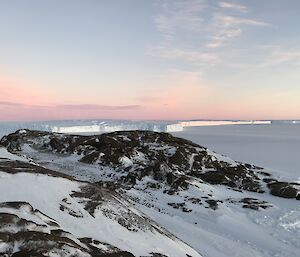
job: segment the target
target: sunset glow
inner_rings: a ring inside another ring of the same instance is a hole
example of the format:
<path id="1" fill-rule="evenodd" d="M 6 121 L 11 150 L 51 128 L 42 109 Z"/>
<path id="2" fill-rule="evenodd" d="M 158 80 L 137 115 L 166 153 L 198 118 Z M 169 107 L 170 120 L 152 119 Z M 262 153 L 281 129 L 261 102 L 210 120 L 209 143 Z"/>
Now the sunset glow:
<path id="1" fill-rule="evenodd" d="M 0 121 L 29 120 L 77 119 L 143 119 L 147 120 L 172 119 L 300 119 L 300 60 L 299 15 L 300 1 L 292 0 L 288 3 L 280 0 L 210 1 L 206 0 L 170 1 L 66 1 L 9 0 L 1 2 L 0 15 L 1 44 L 0 49 Z"/>

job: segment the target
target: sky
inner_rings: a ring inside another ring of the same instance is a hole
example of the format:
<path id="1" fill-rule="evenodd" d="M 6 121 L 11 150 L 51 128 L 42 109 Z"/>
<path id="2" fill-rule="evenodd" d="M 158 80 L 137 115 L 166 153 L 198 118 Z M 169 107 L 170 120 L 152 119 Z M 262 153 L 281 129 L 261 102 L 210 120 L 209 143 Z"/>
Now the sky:
<path id="1" fill-rule="evenodd" d="M 0 121 L 34 120 L 85 119 L 125 119 L 160 120 L 185 119 L 300 119 L 300 0 L 230 0 L 226 1 L 208 0 L 29 0 L 0 0 Z"/>

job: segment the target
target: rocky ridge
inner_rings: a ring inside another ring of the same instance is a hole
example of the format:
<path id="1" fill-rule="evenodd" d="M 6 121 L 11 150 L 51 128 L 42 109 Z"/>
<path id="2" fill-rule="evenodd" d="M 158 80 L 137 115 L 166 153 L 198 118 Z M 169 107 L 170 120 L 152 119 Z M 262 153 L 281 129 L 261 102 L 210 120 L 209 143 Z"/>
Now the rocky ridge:
<path id="1" fill-rule="evenodd" d="M 147 177 L 151 177 L 153 181 L 148 183 L 147 187 L 159 188 L 164 184 L 166 193 L 173 194 L 178 190 L 187 188 L 191 180 L 197 179 L 213 185 L 223 185 L 236 190 L 244 190 L 261 193 L 269 189 L 270 193 L 279 197 L 300 199 L 299 184 L 279 181 L 271 177 L 270 173 L 254 165 L 236 162 L 215 153 L 190 141 L 174 137 L 167 133 L 162 133 L 147 131 L 128 131 L 116 132 L 92 136 L 79 136 L 37 131 L 20 130 L 1 139 L 0 144 L 7 148 L 11 153 L 24 153 L 30 157 L 35 158 L 26 152 L 26 147 L 41 152 L 49 152 L 64 155 L 76 155 L 79 162 L 98 165 L 99 169 L 108 168 L 113 171 L 103 175 L 108 177 L 115 182 L 131 187 L 136 185 L 140 181 Z"/>

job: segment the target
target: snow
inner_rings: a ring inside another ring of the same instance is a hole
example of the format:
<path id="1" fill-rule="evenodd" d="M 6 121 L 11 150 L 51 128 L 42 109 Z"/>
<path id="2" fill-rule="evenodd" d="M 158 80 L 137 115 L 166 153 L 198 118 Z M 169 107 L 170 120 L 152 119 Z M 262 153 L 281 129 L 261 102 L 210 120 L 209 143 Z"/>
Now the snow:
<path id="1" fill-rule="evenodd" d="M 62 127 L 58 127 L 56 126 L 52 127 L 52 132 L 61 133 L 81 133 L 88 132 L 93 133 L 100 132 L 100 126 L 96 125 L 93 125 L 89 126 L 78 126 Z"/>
<path id="2" fill-rule="evenodd" d="M 165 227 L 171 232 L 197 250 L 204 256 L 212 257 L 216 256 L 225 257 L 229 256 L 246 257 L 269 257 L 278 256 L 282 257 L 297 256 L 300 248 L 300 232 L 299 228 L 300 216 L 300 207 L 296 200 L 289 200 L 283 199 L 266 194 L 261 194 L 249 192 L 238 192 L 230 190 L 223 186 L 213 186 L 206 184 L 198 184 L 195 182 L 195 187 L 190 187 L 189 191 L 181 192 L 176 196 L 170 196 L 158 190 L 148 190 L 144 191 L 133 189 L 130 190 L 129 195 L 143 200 L 137 206 L 141 210 L 157 222 Z M 224 204 L 220 204 L 218 209 L 214 210 L 203 208 L 203 205 L 199 205 L 186 202 L 187 206 L 193 212 L 186 213 L 171 207 L 166 203 L 175 202 L 177 203 L 184 202 L 185 196 L 199 198 L 211 194 L 213 198 L 223 200 Z M 267 201 L 275 206 L 265 210 L 258 211 L 246 209 L 241 206 L 227 202 L 226 199 L 240 199 L 246 197 L 251 197 Z M 147 205 L 150 201 L 153 207 Z M 196 187 L 198 185 L 200 189 Z"/>
<path id="3" fill-rule="evenodd" d="M 230 166 L 235 166 L 238 164 L 230 158 L 224 155 L 222 155 L 208 149 L 207 148 L 207 153 L 212 156 L 213 159 L 216 160 L 226 162 L 230 164 L 232 165 Z"/>
<path id="4" fill-rule="evenodd" d="M 179 124 L 183 127 L 190 127 L 209 126 L 215 126 L 234 125 L 247 125 L 252 124 L 250 125 L 267 124 L 271 124 L 271 121 L 258 121 L 254 120 L 248 121 L 224 121 L 218 120 L 220 121 L 192 121 L 180 122 Z"/>
<path id="5" fill-rule="evenodd" d="M 179 123 L 177 124 L 171 124 L 166 126 L 166 128 L 165 132 L 170 132 L 168 133 L 175 132 L 183 131 L 183 128 L 184 130 L 183 126 Z"/>
<path id="6" fill-rule="evenodd" d="M 178 240 L 169 238 L 164 235 L 157 232 L 148 230 L 146 231 L 139 230 L 135 232 L 130 231 L 118 224 L 118 222 L 109 218 L 98 212 L 95 218 L 86 211 L 81 203 L 70 197 L 71 192 L 79 191 L 80 182 L 38 174 L 25 173 L 9 174 L 0 171 L 0 202 L 17 201 L 22 201 L 30 203 L 34 208 L 39 210 L 43 213 L 45 213 L 57 222 L 63 230 L 68 231 L 77 237 L 90 237 L 113 245 L 123 250 L 131 252 L 137 256 L 143 256 L 147 255 L 151 252 L 158 252 L 170 256 L 186 257 L 186 252 L 194 257 L 202 257 L 184 243 Z M 68 198 L 68 207 L 77 212 L 82 214 L 82 217 L 75 217 L 65 212 L 59 211 L 61 202 L 63 198 Z M 32 216 L 24 211 L 22 216 L 30 220 Z"/>
<path id="7" fill-rule="evenodd" d="M 7 149 L 3 147 L 0 147 L 0 158 L 2 158 L 14 160 L 26 162 L 28 162 L 28 159 L 25 157 L 19 156 L 11 153 L 7 151 Z"/>
<path id="8" fill-rule="evenodd" d="M 28 132 L 25 130 L 19 130 L 19 134 L 26 134 Z"/>
<path id="9" fill-rule="evenodd" d="M 265 168 L 284 180 L 300 181 L 300 164 L 299 160 L 300 144 L 300 124 L 273 123 L 269 125 L 246 125 L 199 127 L 187 127 L 181 132 L 177 132 L 171 133 L 175 136 L 185 138 L 208 148 L 218 153 L 228 156 L 232 159 L 257 165 Z"/>
<path id="10" fill-rule="evenodd" d="M 125 156 L 124 156 L 120 158 L 120 162 L 122 163 L 124 167 L 128 167 L 133 165 L 133 164 L 132 160 Z"/>
<path id="11" fill-rule="evenodd" d="M 249 210 L 233 204 L 225 204 L 215 211 L 188 203 L 186 207 L 193 209 L 193 213 L 184 213 L 167 205 L 170 201 L 180 203 L 185 195 L 180 195 L 175 198 L 164 194 L 160 191 L 150 193 L 135 189 L 130 190 L 129 196 L 137 197 L 155 205 L 152 209 L 141 203 L 135 205 L 138 209 L 166 228 L 195 249 L 204 256 L 211 257 L 225 257 L 229 256 L 244 257 L 281 257 L 298 256 L 300 249 L 300 210 L 299 201 L 278 198 L 267 194 L 243 193 L 230 190 L 223 186 L 213 186 L 201 183 L 200 188 L 193 187 L 185 194 L 191 197 L 200 197 L 210 194 L 217 199 L 239 199 L 243 197 L 251 197 L 266 201 L 272 204 L 272 208 L 259 211 Z M 18 128 L 37 128 L 49 131 L 54 130 L 67 133 L 100 133 L 116 130 L 139 129 L 149 129 L 159 131 L 170 131 L 174 136 L 182 137 L 209 148 L 208 152 L 220 160 L 228 161 L 232 159 L 249 163 L 264 167 L 270 172 L 278 177 L 292 181 L 300 181 L 300 166 L 299 162 L 300 142 L 300 126 L 298 121 L 279 121 L 270 123 L 269 121 L 250 121 L 246 123 L 227 121 L 153 122 L 143 124 L 138 122 L 133 123 L 122 121 L 115 122 L 83 121 L 32 124 L 22 127 L 23 124 L 0 127 L 2 135 L 12 132 Z M 173 242 L 159 236 L 155 237 L 149 232 L 130 233 L 97 212 L 97 221 L 89 216 L 81 205 L 70 198 L 73 207 L 84 214 L 84 218 L 78 223 L 78 218 L 59 212 L 57 208 L 61 199 L 69 195 L 71 191 L 78 190 L 79 183 L 62 179 L 23 173 L 12 175 L 0 172 L 0 202 L 12 200 L 28 201 L 34 206 L 58 221 L 68 230 L 78 236 L 87 236 L 115 244 L 122 249 L 145 255 L 150 248 L 159 245 L 163 246 L 162 252 L 167 252 L 174 247 Z M 61 157 L 57 156 L 52 168 L 57 169 L 58 164 L 62 170 L 67 165 L 69 174 L 74 175 L 82 174 L 77 178 L 93 181 L 103 174 L 111 172 L 111 170 L 99 170 L 96 166 L 84 164 L 76 165 L 76 159 L 81 156 L 72 155 Z M 23 161 L 25 158 L 8 153 L 4 148 L 0 148 L 0 157 Z M 49 156 L 40 152 L 37 157 L 41 160 L 49 161 Z M 129 165 L 131 160 L 125 156 L 121 158 L 125 167 Z M 112 237 L 117 234 L 123 235 L 120 240 Z M 170 155 L 174 154 L 174 149 L 166 149 Z M 143 160 L 143 156 L 137 152 L 136 158 Z M 180 256 L 179 252 L 172 252 L 170 256 Z M 0 249 L 5 246 L 0 244 Z M 182 249 L 187 246 L 181 245 Z M 146 241 L 141 242 L 141 238 Z"/>

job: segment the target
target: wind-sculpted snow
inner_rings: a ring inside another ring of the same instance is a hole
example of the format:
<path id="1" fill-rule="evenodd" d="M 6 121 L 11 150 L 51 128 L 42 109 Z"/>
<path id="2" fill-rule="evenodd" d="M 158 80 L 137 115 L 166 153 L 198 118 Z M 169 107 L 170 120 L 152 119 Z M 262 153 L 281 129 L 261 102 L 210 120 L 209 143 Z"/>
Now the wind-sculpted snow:
<path id="1" fill-rule="evenodd" d="M 98 183 L 94 184 L 77 181 L 62 174 L 45 169 L 41 172 L 42 168 L 36 165 L 3 159 L 0 163 L 0 256 L 7 256 L 113 256 L 117 257 L 144 256 L 188 256 L 200 256 L 191 248 L 137 210 L 108 184 Z"/>
<path id="2" fill-rule="evenodd" d="M 158 234 L 173 240 L 173 234 L 188 244 L 200 254 L 210 257 L 218 256 L 263 257 L 277 256 L 286 257 L 295 255 L 299 250 L 299 230 L 295 229 L 300 219 L 299 208 L 299 184 L 291 182 L 281 181 L 272 176 L 272 172 L 249 164 L 234 161 L 227 157 L 215 153 L 190 141 L 174 137 L 169 134 L 146 131 L 123 131 L 91 136 L 70 135 L 37 131 L 21 130 L 2 138 L 1 143 L 10 153 L 20 155 L 39 165 L 42 174 L 48 174 L 46 170 L 55 170 L 51 176 L 61 172 L 65 173 L 66 179 L 72 180 L 73 178 L 89 181 L 79 186 L 60 201 L 59 210 L 76 219 L 82 219 L 87 212 L 94 219 L 103 218 L 116 221 L 118 226 L 132 233 L 143 233 Z M 137 256 L 142 255 L 133 250 L 117 243 L 112 239 L 106 241 L 90 233 L 88 237 L 103 242 L 107 242 L 121 250 L 130 252 Z M 73 201 L 80 203 L 81 208 L 73 208 Z M 27 166 L 32 164 L 22 164 L 24 171 L 31 170 Z M 148 253 L 153 252 L 143 244 L 139 249 L 147 249 Z M 181 256 L 178 254 L 172 254 L 160 251 L 167 256 Z M 17 168 L 11 165 L 10 172 L 16 173 Z M 108 234 L 119 235 L 120 231 L 112 231 Z"/>

